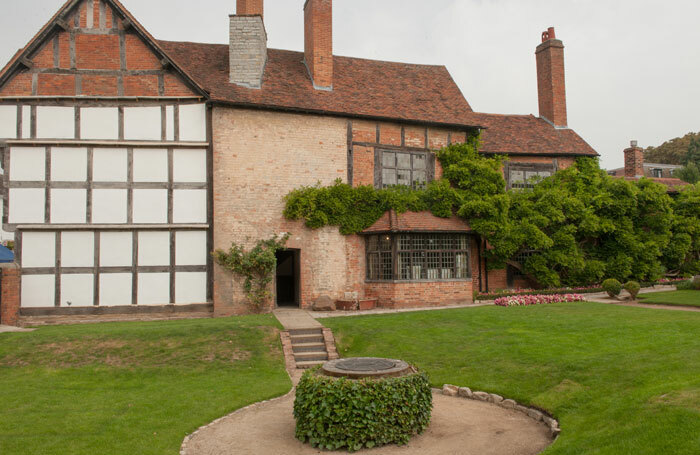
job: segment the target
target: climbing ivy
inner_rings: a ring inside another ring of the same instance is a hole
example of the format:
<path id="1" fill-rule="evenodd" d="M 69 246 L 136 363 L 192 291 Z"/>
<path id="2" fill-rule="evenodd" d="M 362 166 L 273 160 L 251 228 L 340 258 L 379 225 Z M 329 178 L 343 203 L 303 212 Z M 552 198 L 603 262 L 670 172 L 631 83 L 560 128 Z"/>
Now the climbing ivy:
<path id="1" fill-rule="evenodd" d="M 276 265 L 276 252 L 285 248 L 286 243 L 289 238 L 289 233 L 279 238 L 276 234 L 272 239 L 258 241 L 256 245 L 249 251 L 245 251 L 243 247 L 233 242 L 229 251 L 217 250 L 213 253 L 214 260 L 223 267 L 245 278 L 244 287 L 248 298 L 258 311 L 270 296 L 269 288 Z"/>

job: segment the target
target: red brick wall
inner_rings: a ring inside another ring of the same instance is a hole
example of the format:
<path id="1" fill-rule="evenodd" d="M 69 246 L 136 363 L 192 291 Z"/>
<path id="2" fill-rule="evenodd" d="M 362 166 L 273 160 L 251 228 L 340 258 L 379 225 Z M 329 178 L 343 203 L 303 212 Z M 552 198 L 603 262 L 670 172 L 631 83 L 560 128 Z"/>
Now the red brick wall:
<path id="1" fill-rule="evenodd" d="M 305 61 L 311 75 L 312 80 L 315 86 L 329 89 L 333 84 L 333 74 L 334 70 L 332 50 L 332 0 L 307 0 L 304 11 L 305 19 Z"/>
<path id="2" fill-rule="evenodd" d="M 19 319 L 20 297 L 20 281 L 21 277 L 19 268 L 17 264 L 7 264 L 0 269 L 1 277 L 2 296 L 0 298 L 0 324 L 14 326 L 18 325 Z"/>
<path id="3" fill-rule="evenodd" d="M 644 149 L 637 147 L 632 147 L 624 150 L 625 164 L 624 173 L 625 177 L 631 177 L 644 176 Z"/>
<path id="4" fill-rule="evenodd" d="M 387 308 L 403 308 L 437 306 L 471 303 L 473 302 L 473 281 L 438 281 L 434 282 L 367 283 L 366 295 L 370 297 L 377 298 L 379 306 Z"/>
<path id="5" fill-rule="evenodd" d="M 263 16 L 264 10 L 263 0 L 237 0 L 237 4 L 236 15 L 258 15 Z"/>
<path id="6" fill-rule="evenodd" d="M 32 63 L 32 69 L 21 71 L 0 88 L 0 96 L 119 96 L 120 92 L 125 96 L 193 96 L 197 94 L 174 72 L 169 72 L 163 69 L 159 58 L 132 29 L 125 31 L 120 21 L 114 21 L 114 13 L 109 5 L 98 0 L 84 0 L 73 15 L 65 18 L 64 23 L 75 26 L 75 14 L 79 16 L 80 27 L 72 29 L 72 33 L 75 37 L 75 70 L 99 70 L 105 74 L 96 75 L 75 73 L 65 74 L 71 67 L 71 34 L 62 30 L 51 36 L 28 58 Z M 159 76 L 163 78 L 164 93 L 159 93 Z M 118 33 L 123 33 L 125 42 L 123 53 L 120 44 L 120 37 Z M 138 73 L 144 69 L 159 73 L 147 75 Z M 54 60 L 54 49 L 57 41 L 58 59 Z M 92 5 L 90 16 L 92 20 L 88 21 L 88 4 Z M 37 83 L 34 89 L 31 80 L 37 76 Z M 88 25 L 91 29 L 87 34 Z"/>

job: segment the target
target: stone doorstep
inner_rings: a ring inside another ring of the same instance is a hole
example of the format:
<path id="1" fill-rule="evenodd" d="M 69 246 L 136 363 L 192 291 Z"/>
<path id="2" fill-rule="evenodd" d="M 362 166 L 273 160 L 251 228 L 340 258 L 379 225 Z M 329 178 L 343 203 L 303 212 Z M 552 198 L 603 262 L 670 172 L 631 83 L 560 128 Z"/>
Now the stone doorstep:
<path id="1" fill-rule="evenodd" d="M 475 400 L 495 404 L 506 409 L 511 409 L 524 414 L 538 422 L 542 422 L 549 428 L 551 436 L 556 439 L 561 431 L 558 421 L 552 417 L 545 411 L 532 407 L 523 406 L 511 399 L 505 399 L 499 395 L 481 391 L 473 391 L 467 387 L 460 387 L 449 384 L 445 384 L 442 389 L 438 389 L 443 395 Z"/>

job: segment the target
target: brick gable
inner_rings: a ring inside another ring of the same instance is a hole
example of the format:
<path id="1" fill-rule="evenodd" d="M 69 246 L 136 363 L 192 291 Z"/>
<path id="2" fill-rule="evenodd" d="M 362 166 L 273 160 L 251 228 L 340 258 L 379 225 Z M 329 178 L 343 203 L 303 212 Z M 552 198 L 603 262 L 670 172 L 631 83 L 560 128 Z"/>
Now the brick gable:
<path id="1" fill-rule="evenodd" d="M 188 97 L 201 97 L 204 93 L 181 71 L 173 66 L 172 62 L 153 39 L 116 0 L 69 0 L 25 48 L 20 51 L 0 73 L 0 96 L 64 96 Z"/>

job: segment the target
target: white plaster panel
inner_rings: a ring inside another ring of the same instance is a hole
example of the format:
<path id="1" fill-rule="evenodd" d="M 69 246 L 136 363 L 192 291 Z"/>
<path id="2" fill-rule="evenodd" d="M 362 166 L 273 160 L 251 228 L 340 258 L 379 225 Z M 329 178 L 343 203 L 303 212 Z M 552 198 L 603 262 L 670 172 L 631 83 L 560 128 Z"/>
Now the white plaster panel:
<path id="1" fill-rule="evenodd" d="M 61 235 L 61 267 L 94 267 L 94 232 L 79 232 L 63 232 Z"/>
<path id="2" fill-rule="evenodd" d="M 186 149 L 176 149 L 173 153 L 173 178 L 175 182 L 203 183 L 207 183 L 207 159 L 206 150 Z"/>
<path id="3" fill-rule="evenodd" d="M 87 193 L 85 189 L 51 189 L 51 207 L 50 222 L 57 224 L 67 224 L 86 223 L 86 197 Z"/>
<path id="4" fill-rule="evenodd" d="M 37 138 L 44 138 L 75 139 L 75 107 L 38 106 L 36 118 L 37 124 Z"/>
<path id="5" fill-rule="evenodd" d="M 94 189 L 92 195 L 92 223 L 97 224 L 122 224 L 127 223 L 127 203 L 128 191 L 124 189 Z"/>
<path id="6" fill-rule="evenodd" d="M 161 107 L 128 107 L 124 109 L 124 135 L 126 140 L 161 140 L 161 133 L 162 129 L 161 120 Z"/>
<path id="7" fill-rule="evenodd" d="M 55 275 L 23 275 L 21 278 L 21 307 L 55 307 Z"/>
<path id="8" fill-rule="evenodd" d="M 162 232 L 147 231 L 149 232 L 138 232 L 138 266 L 165 266 L 170 265 L 170 233 L 166 231 Z"/>
<path id="9" fill-rule="evenodd" d="M 174 106 L 166 106 L 166 140 L 170 141 L 174 141 Z"/>
<path id="10" fill-rule="evenodd" d="M 206 265 L 208 256 L 207 245 L 207 235 L 206 231 L 183 231 L 176 233 L 176 265 Z"/>
<path id="11" fill-rule="evenodd" d="M 80 120 L 81 124 L 80 134 L 82 139 L 92 139 L 117 140 L 119 131 L 119 112 L 117 107 L 108 107 L 106 108 L 81 108 Z"/>
<path id="12" fill-rule="evenodd" d="M 127 182 L 127 160 L 128 158 L 126 149 L 93 149 L 93 181 L 98 182 Z"/>
<path id="13" fill-rule="evenodd" d="M 0 105 L 0 138 L 17 138 L 17 106 L 9 105 Z"/>
<path id="14" fill-rule="evenodd" d="M 46 151 L 44 148 L 32 147 L 12 147 L 10 150 L 10 169 L 9 178 L 13 181 L 45 181 L 46 177 L 45 160 L 46 162 Z"/>
<path id="15" fill-rule="evenodd" d="M 167 273 L 138 273 L 138 283 L 137 296 L 139 305 L 166 305 L 171 303 L 169 294 L 170 286 L 170 275 Z"/>
<path id="16" fill-rule="evenodd" d="M 12 224 L 23 224 L 44 223 L 45 219 L 45 189 L 19 189 L 13 188 L 9 190 L 9 208 L 8 221 Z"/>
<path id="17" fill-rule="evenodd" d="M 133 222 L 139 224 L 168 223 L 167 208 L 167 190 L 163 189 L 137 189 L 133 191 Z"/>
<path id="18" fill-rule="evenodd" d="M 180 304 L 186 304 L 207 303 L 207 274 L 203 272 L 199 273 L 183 273 L 175 273 L 175 303 Z"/>
<path id="19" fill-rule="evenodd" d="M 132 275 L 128 273 L 102 273 L 99 278 L 100 293 L 99 302 L 99 306 L 126 306 L 131 305 L 132 299 Z"/>
<path id="20" fill-rule="evenodd" d="M 67 182 L 85 182 L 87 179 L 87 148 L 51 148 L 51 172 L 50 176 L 52 181 Z"/>
<path id="21" fill-rule="evenodd" d="M 56 234 L 53 232 L 24 232 L 22 236 L 21 261 L 22 268 L 47 267 L 56 267 Z"/>
<path id="22" fill-rule="evenodd" d="M 175 190 L 173 193 L 173 223 L 207 223 L 206 204 L 206 200 L 207 194 L 206 190 Z"/>
<path id="23" fill-rule="evenodd" d="M 179 139 L 182 141 L 206 141 L 206 106 L 203 104 L 196 104 L 192 105 L 179 105 L 179 118 L 180 122 L 179 129 Z"/>
<path id="24" fill-rule="evenodd" d="M 22 138 L 30 138 L 31 134 L 31 106 L 22 106 Z"/>
<path id="25" fill-rule="evenodd" d="M 133 262 L 132 252 L 133 250 L 133 234 L 130 232 L 102 232 L 100 240 L 100 267 L 119 267 L 132 266 Z"/>
<path id="26" fill-rule="evenodd" d="M 94 282 L 95 276 L 92 274 L 61 274 L 60 307 L 90 307 L 94 305 Z"/>
<path id="27" fill-rule="evenodd" d="M 168 158 L 166 149 L 135 149 L 133 153 L 134 182 L 168 182 Z"/>

